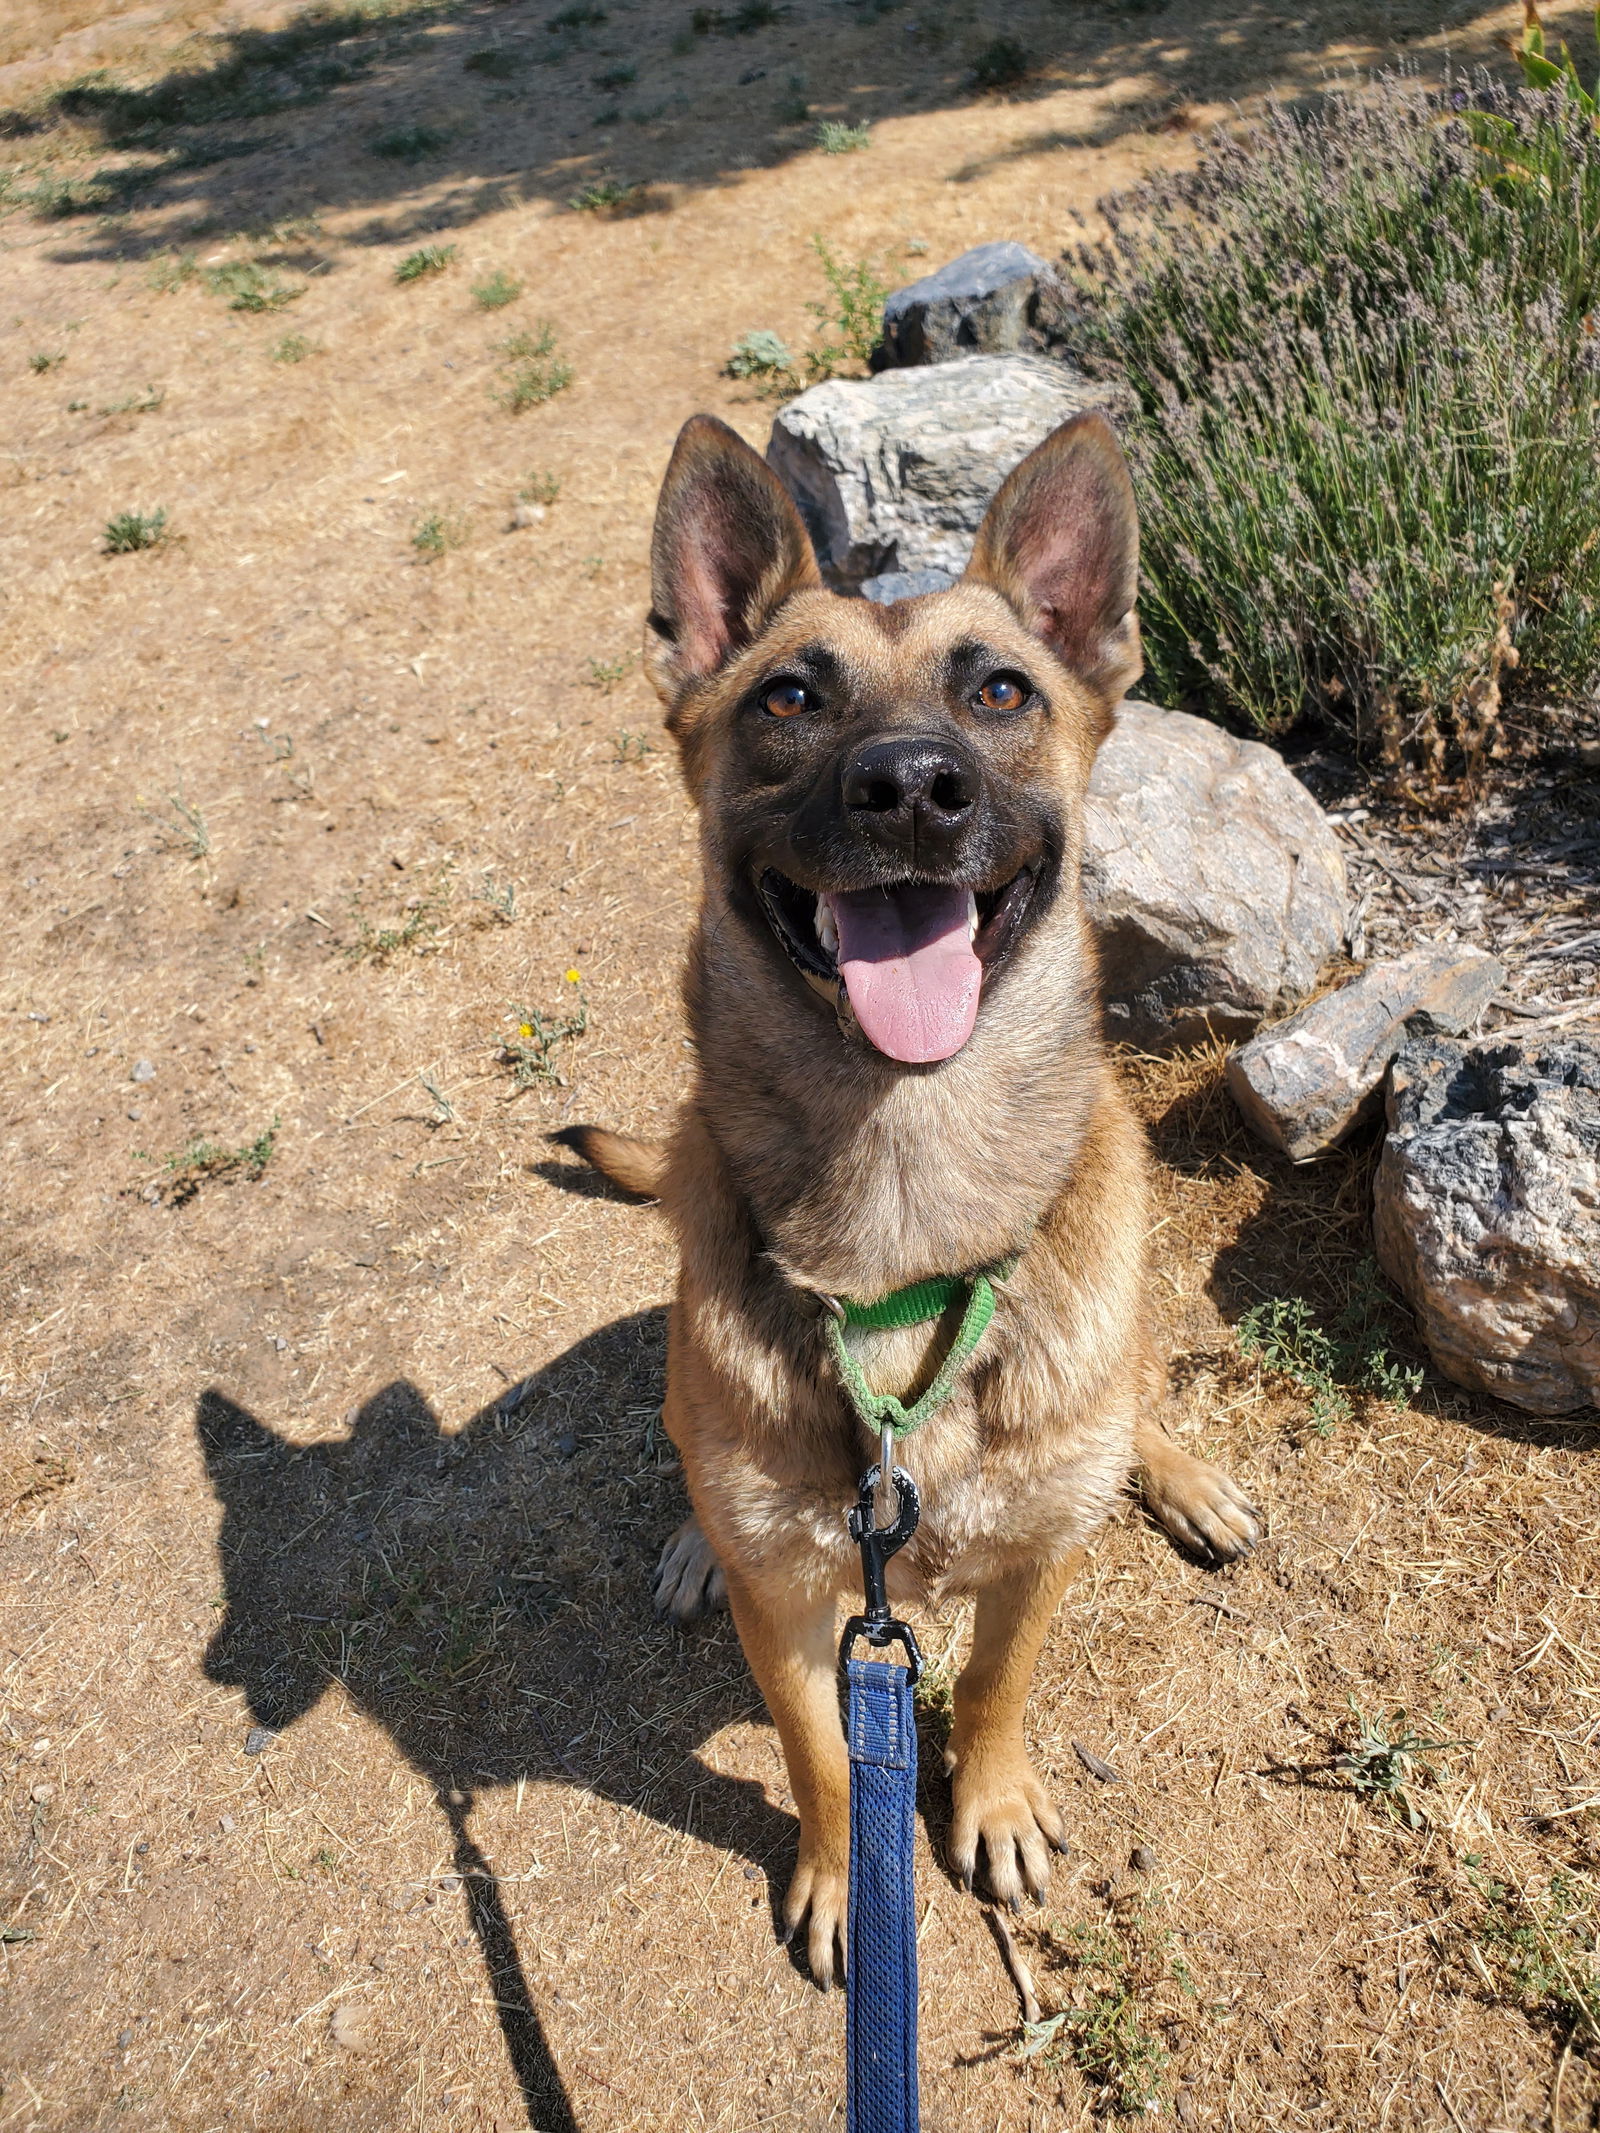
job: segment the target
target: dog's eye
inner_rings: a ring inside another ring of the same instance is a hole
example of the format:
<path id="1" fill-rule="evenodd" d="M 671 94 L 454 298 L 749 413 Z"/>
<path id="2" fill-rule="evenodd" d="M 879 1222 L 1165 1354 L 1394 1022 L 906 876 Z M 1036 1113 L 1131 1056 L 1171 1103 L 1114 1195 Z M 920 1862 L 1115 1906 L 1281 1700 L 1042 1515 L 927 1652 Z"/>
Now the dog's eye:
<path id="1" fill-rule="evenodd" d="M 762 697 L 762 708 L 775 717 L 785 718 L 794 716 L 806 710 L 810 704 L 810 696 L 801 685 L 792 681 L 784 681 L 773 685 Z"/>
<path id="2" fill-rule="evenodd" d="M 996 713 L 1011 713 L 1021 709 L 1031 692 L 1020 677 L 1003 673 L 991 676 L 977 692 L 977 702 L 983 709 Z"/>

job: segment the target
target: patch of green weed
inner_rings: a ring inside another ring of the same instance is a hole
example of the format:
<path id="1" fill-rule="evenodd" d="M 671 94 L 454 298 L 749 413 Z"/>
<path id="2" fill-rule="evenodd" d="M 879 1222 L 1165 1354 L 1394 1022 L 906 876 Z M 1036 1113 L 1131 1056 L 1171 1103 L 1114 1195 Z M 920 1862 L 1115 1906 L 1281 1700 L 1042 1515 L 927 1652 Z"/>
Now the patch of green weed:
<path id="1" fill-rule="evenodd" d="M 442 273 L 452 265 L 457 257 L 458 248 L 455 244 L 422 246 L 407 255 L 395 266 L 394 279 L 398 284 L 407 284 Z"/>
<path id="2" fill-rule="evenodd" d="M 515 53 L 499 48 L 485 48 L 469 53 L 463 61 L 463 70 L 480 74 L 493 80 L 508 80 L 519 70 L 520 61 Z"/>
<path id="3" fill-rule="evenodd" d="M 591 657 L 586 660 L 583 678 L 584 685 L 594 688 L 604 694 L 609 694 L 631 672 L 636 656 L 630 652 L 608 661 Z"/>
<path id="4" fill-rule="evenodd" d="M 517 333 L 498 345 L 499 383 L 492 396 L 513 415 L 548 401 L 572 383 L 575 373 L 570 363 L 556 354 L 556 331 L 550 321 L 540 321 L 532 332 Z"/>
<path id="5" fill-rule="evenodd" d="M 1469 1881 L 1483 1902 L 1483 1911 L 1471 1934 L 1483 1965 L 1505 1995 L 1549 2019 L 1571 2039 L 1600 2046 L 1600 1894 L 1591 1878 L 1565 1869 L 1552 1874 L 1544 1897 L 1485 1876 L 1476 1855 L 1465 1856 Z"/>
<path id="6" fill-rule="evenodd" d="M 1417 1396 L 1423 1382 L 1423 1370 L 1394 1361 L 1386 1346 L 1386 1298 L 1372 1261 L 1363 1262 L 1331 1333 L 1322 1328 L 1304 1297 L 1272 1298 L 1245 1311 L 1235 1327 L 1241 1350 L 1265 1369 L 1292 1380 L 1309 1399 L 1312 1429 L 1325 1437 L 1353 1414 L 1349 1387 L 1391 1405 L 1404 1406 Z"/>
<path id="7" fill-rule="evenodd" d="M 824 154 L 834 156 L 863 151 L 871 145 L 871 122 L 854 125 L 835 120 L 826 120 L 819 123 L 814 136 L 814 145 Z"/>
<path id="8" fill-rule="evenodd" d="M 973 71 L 975 86 L 981 90 L 997 90 L 1013 86 L 1025 79 L 1033 63 L 1029 54 L 1019 41 L 1012 37 L 1002 35 L 994 38 L 976 54 Z"/>
<path id="9" fill-rule="evenodd" d="M 1160 2113 L 1171 2101 L 1171 2051 L 1161 2032 L 1191 2018 L 1183 2003 L 1195 2000 L 1195 1985 L 1158 1896 L 1147 1894 L 1115 1902 L 1104 1924 L 1072 1923 L 1054 1941 L 1072 1985 L 1072 2005 L 1035 2023 L 1025 2023 L 1020 2058 L 1068 2059 L 1097 2093 L 1098 2110 L 1121 2118 Z"/>
<path id="10" fill-rule="evenodd" d="M 866 367 L 882 333 L 883 307 L 890 290 L 868 258 L 849 261 L 836 256 L 820 235 L 813 235 L 812 246 L 820 261 L 829 293 L 828 301 L 811 301 L 807 307 L 814 318 L 818 339 L 806 357 L 807 372 L 814 381 L 832 377 L 847 363 Z"/>
<path id="11" fill-rule="evenodd" d="M 103 552 L 107 554 L 125 554 L 155 548 L 170 538 L 168 514 L 164 506 L 149 512 L 127 511 L 118 514 L 105 525 Z"/>
<path id="12" fill-rule="evenodd" d="M 501 1063 L 510 1067 L 515 1088 L 527 1089 L 541 1082 L 562 1082 L 554 1055 L 558 1047 L 585 1034 L 588 1024 L 587 1007 L 580 990 L 572 1013 L 547 1015 L 536 1009 L 513 1009 L 514 1033 L 501 1042 L 499 1054 Z"/>
<path id="13" fill-rule="evenodd" d="M 442 129 L 424 124 L 392 127 L 373 137 L 367 144 L 368 152 L 376 157 L 411 163 L 438 156 L 449 145 L 450 135 Z"/>
<path id="14" fill-rule="evenodd" d="M 1386 1719 L 1366 1716 L 1351 1702 L 1355 1723 L 1352 1745 L 1335 1756 L 1330 1767 L 1357 1792 L 1373 1799 L 1389 1814 L 1413 1831 L 1426 1825 L 1427 1817 L 1410 1795 L 1419 1780 L 1434 1774 L 1433 1759 L 1441 1753 L 1471 1745 L 1465 1741 L 1428 1739 L 1414 1732 L 1404 1710 L 1395 1710 Z"/>
<path id="15" fill-rule="evenodd" d="M 450 550 L 463 545 L 467 534 L 464 523 L 458 518 L 435 512 L 427 515 L 419 522 L 411 537 L 411 545 L 425 563 L 437 560 Z"/>
<path id="16" fill-rule="evenodd" d="M 778 334 L 768 329 L 756 329 L 743 335 L 734 345 L 725 368 L 727 375 L 737 379 L 755 380 L 764 390 L 777 392 L 798 390 L 799 382 L 794 355 Z"/>
<path id="17" fill-rule="evenodd" d="M 65 351 L 35 351 L 28 359 L 30 370 L 36 374 L 44 374 L 62 365 L 66 359 Z"/>
<path id="18" fill-rule="evenodd" d="M 628 206 L 640 189 L 637 185 L 626 184 L 613 177 L 602 177 L 585 186 L 577 193 L 569 197 L 569 206 L 577 212 L 608 212 Z"/>
<path id="19" fill-rule="evenodd" d="M 498 269 L 471 288 L 474 301 L 479 308 L 491 311 L 506 307 L 521 295 L 524 284 L 504 269 Z"/>
<path id="20" fill-rule="evenodd" d="M 252 261 L 234 261 L 201 270 L 201 282 L 210 293 L 227 297 L 230 310 L 252 314 L 272 313 L 284 308 L 305 294 L 305 285 L 287 282 L 273 270 Z"/>
<path id="21" fill-rule="evenodd" d="M 291 365 L 300 363 L 316 352 L 313 344 L 306 336 L 299 334 L 286 334 L 273 344 L 269 354 L 274 362 Z"/>
<path id="22" fill-rule="evenodd" d="M 270 1125 L 249 1142 L 233 1149 L 203 1137 L 192 1138 L 184 1147 L 164 1159 L 157 1195 L 168 1204 L 181 1207 L 193 1199 L 206 1183 L 241 1180 L 255 1183 L 264 1175 L 273 1154 L 280 1121 L 275 1115 Z"/>

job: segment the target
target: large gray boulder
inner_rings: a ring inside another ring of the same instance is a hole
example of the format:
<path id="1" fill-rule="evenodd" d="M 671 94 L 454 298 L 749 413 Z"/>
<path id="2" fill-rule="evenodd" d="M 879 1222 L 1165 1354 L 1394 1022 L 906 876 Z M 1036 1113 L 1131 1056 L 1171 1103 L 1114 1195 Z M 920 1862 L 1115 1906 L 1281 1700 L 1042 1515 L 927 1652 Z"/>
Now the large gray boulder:
<path id="1" fill-rule="evenodd" d="M 1127 700 L 1097 758 L 1089 788 L 1083 878 L 1087 905 L 1099 942 L 1110 1033 L 1152 1049 L 1251 1034 L 1264 1018 L 1300 1003 L 1345 937 L 1348 897 L 1342 848 L 1319 807 L 1272 749 L 1234 738 L 1206 720 Z"/>
<path id="2" fill-rule="evenodd" d="M 1435 1364 L 1449 1378 L 1538 1414 L 1561 1416 L 1600 1403 L 1600 1043 L 1578 1038 L 1477 1046 L 1426 1036 L 1405 1044 L 1391 1069 L 1386 1140 L 1376 1180 L 1374 1226 L 1378 1258 L 1413 1306 Z"/>
<path id="3" fill-rule="evenodd" d="M 1028 349 L 1039 302 L 1056 298 L 1061 287 L 1054 269 L 1038 255 L 1016 241 L 996 241 L 974 247 L 935 272 L 891 294 L 884 305 L 882 340 L 873 357 L 873 369 L 941 363 L 974 353 L 1003 354 Z"/>
<path id="4" fill-rule="evenodd" d="M 1506 976 L 1503 964 L 1480 949 L 1429 944 L 1394 959 L 1372 963 L 1348 982 L 1265 1029 L 1229 1055 L 1228 1084 L 1247 1123 L 1268 1145 L 1298 1162 L 1308 1161 L 1331 1149 L 1378 1107 L 1384 1072 L 1406 1036 L 1410 1018 L 1425 1015 L 1435 1029 L 1458 1036 L 1473 1029 Z"/>
<path id="5" fill-rule="evenodd" d="M 956 577 L 964 569 L 985 511 L 1004 476 L 1056 426 L 1091 406 L 1111 412 L 1123 403 L 1117 387 L 1093 384 L 1063 364 L 1037 356 L 974 356 L 925 368 L 891 369 L 867 380 L 831 380 L 807 390 L 776 417 L 766 457 L 798 502 L 826 578 L 837 588 L 852 589 L 883 573 L 939 570 Z"/>

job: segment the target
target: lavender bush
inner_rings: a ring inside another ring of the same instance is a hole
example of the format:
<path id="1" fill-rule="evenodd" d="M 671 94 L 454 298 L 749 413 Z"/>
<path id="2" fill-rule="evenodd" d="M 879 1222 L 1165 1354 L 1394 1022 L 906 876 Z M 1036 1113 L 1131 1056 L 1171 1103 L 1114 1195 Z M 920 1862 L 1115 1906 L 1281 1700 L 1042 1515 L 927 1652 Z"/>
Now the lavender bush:
<path id="1" fill-rule="evenodd" d="M 1243 139 L 1213 138 L 1193 171 L 1163 175 L 1103 205 L 1112 235 L 1072 261 L 1090 368 L 1126 378 L 1139 404 L 1128 435 L 1143 520 L 1145 655 L 1158 692 L 1273 733 L 1313 710 L 1437 774 L 1448 739 L 1476 769 L 1493 748 L 1501 682 L 1570 697 L 1600 676 L 1600 133 L 1562 90 L 1510 93 L 1481 82 L 1442 96 L 1392 77 L 1305 115 L 1279 111 Z"/>

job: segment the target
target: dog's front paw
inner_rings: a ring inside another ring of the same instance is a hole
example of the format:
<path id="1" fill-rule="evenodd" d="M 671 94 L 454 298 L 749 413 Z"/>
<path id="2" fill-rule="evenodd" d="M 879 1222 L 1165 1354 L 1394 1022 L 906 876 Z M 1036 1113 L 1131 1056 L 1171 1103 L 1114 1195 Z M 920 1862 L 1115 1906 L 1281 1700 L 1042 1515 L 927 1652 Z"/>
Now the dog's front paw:
<path id="1" fill-rule="evenodd" d="M 1145 1465 L 1139 1485 L 1146 1507 L 1176 1543 L 1204 1561 L 1221 1564 L 1246 1556 L 1258 1542 L 1262 1530 L 1260 1514 L 1244 1493 L 1221 1469 L 1169 1447 L 1170 1456 Z"/>
<path id="2" fill-rule="evenodd" d="M 811 1846 L 803 1840 L 799 1860 L 783 1904 L 784 1942 L 793 1943 L 803 1933 L 809 1968 L 817 1984 L 825 1989 L 843 1977 L 848 1883 L 848 1855 L 846 1847 Z"/>
<path id="3" fill-rule="evenodd" d="M 653 1579 L 652 1594 L 656 1611 L 683 1625 L 727 1606 L 727 1587 L 722 1568 L 693 1515 L 678 1528 L 665 1545 Z"/>
<path id="4" fill-rule="evenodd" d="M 946 1756 L 946 1767 L 952 1770 L 953 1816 L 950 1841 L 952 1864 L 968 1888 L 973 1886 L 982 1850 L 988 1885 L 996 1899 L 1017 1908 L 1024 1891 L 1041 1901 L 1048 1885 L 1052 1850 L 1066 1850 L 1066 1827 L 1026 1754 L 1019 1748 L 1005 1755 L 965 1756 L 954 1746 Z"/>

